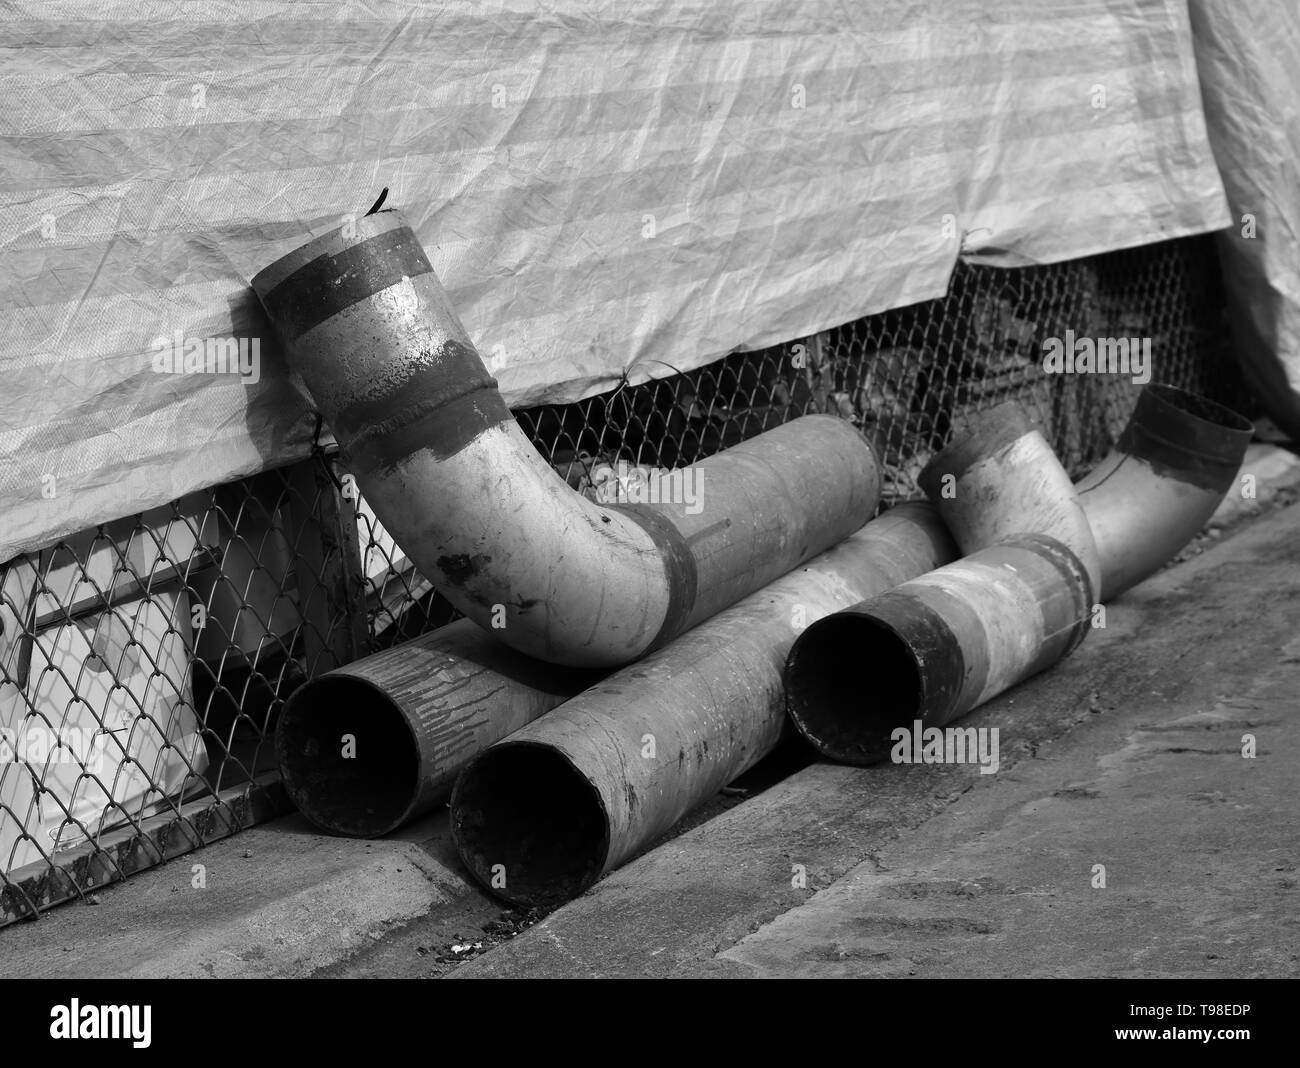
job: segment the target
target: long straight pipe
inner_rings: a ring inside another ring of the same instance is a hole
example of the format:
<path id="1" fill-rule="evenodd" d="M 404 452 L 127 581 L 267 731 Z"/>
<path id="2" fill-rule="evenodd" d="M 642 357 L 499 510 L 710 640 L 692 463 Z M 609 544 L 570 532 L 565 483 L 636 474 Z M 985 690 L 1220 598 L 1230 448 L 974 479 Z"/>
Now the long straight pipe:
<path id="1" fill-rule="evenodd" d="M 672 645 L 616 673 L 478 756 L 458 779 L 451 802 L 453 834 L 462 859 L 483 885 L 510 902 L 530 905 L 562 901 L 577 894 L 646 847 L 684 815 L 769 752 L 783 735 L 785 703 L 781 677 L 786 655 L 803 627 L 849 604 L 945 564 L 957 550 L 931 506 L 920 502 L 896 506 L 835 548 L 677 639 Z"/>
<path id="2" fill-rule="evenodd" d="M 540 456 L 511 415 L 457 316 L 415 235 L 396 211 L 381 211 L 317 238 L 259 272 L 251 282 L 288 356 L 342 447 L 344 458 L 372 510 L 425 577 L 462 613 L 514 648 L 544 661 L 577 667 L 612 668 L 633 661 L 848 536 L 868 520 L 879 498 L 879 470 L 869 444 L 849 423 L 831 416 L 804 416 L 727 451 L 724 471 L 710 459 L 667 480 L 672 501 L 600 506 L 571 489 Z"/>
<path id="3" fill-rule="evenodd" d="M 943 726 L 1069 654 L 1090 631 L 1091 585 L 1083 562 L 1062 542 L 1039 535 L 1022 535 L 1001 542 L 819 621 L 802 634 L 790 652 L 784 675 L 789 714 L 797 729 L 824 757 L 845 763 L 865 765 L 882 761 L 890 752 L 892 731 L 920 719 L 925 727 Z"/>

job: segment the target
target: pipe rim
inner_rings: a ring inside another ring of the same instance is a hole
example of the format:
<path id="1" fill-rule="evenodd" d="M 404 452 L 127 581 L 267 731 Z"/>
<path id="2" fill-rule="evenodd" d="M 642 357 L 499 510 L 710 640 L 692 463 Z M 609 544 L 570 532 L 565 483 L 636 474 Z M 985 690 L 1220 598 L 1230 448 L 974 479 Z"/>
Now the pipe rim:
<path id="1" fill-rule="evenodd" d="M 401 705 L 368 678 L 343 670 L 309 680 L 291 694 L 281 713 L 275 734 L 276 756 L 285 790 L 296 808 L 317 827 L 339 836 L 371 838 L 394 832 L 410 819 L 419 801 L 426 770 L 420 744 Z M 344 762 L 341 745 L 343 733 L 356 737 L 356 756 Z M 384 740 L 401 745 L 400 755 L 391 758 L 380 744 L 378 754 L 372 758 L 370 753 Z M 355 701 L 344 711 L 350 690 L 365 696 L 369 705 Z M 309 744 L 336 755 L 325 762 L 317 759 Z M 382 725 L 379 740 L 371 733 L 377 723 Z M 339 730 L 346 723 L 352 730 Z M 364 779 L 358 787 L 358 772 Z"/>
<path id="2" fill-rule="evenodd" d="M 845 611 L 825 617 L 807 628 L 789 652 L 784 675 L 787 713 L 800 734 L 821 754 L 840 763 L 863 766 L 881 763 L 890 756 L 892 731 L 922 718 L 927 699 L 924 667 L 911 640 L 890 621 L 867 612 Z M 901 670 L 899 682 L 910 687 L 891 709 L 868 717 L 843 711 L 852 698 L 848 693 L 859 665 L 882 663 Z M 860 639 L 863 631 L 895 647 L 885 656 L 866 654 Z M 827 699 L 828 688 L 834 691 L 834 703 Z M 839 655 L 842 646 L 850 649 L 849 655 Z M 838 632 L 833 641 L 826 636 Z"/>
<path id="3" fill-rule="evenodd" d="M 402 213 L 394 208 L 384 208 L 377 212 L 356 218 L 350 225 L 356 230 L 353 237 L 344 237 L 343 232 L 347 224 L 341 224 L 295 247 L 254 274 L 249 283 L 259 300 L 308 263 L 324 255 L 334 255 L 349 247 L 388 230 L 409 227 Z"/>
<path id="4" fill-rule="evenodd" d="M 1176 412 L 1184 418 L 1208 426 L 1240 433 L 1253 433 L 1255 427 L 1249 420 L 1234 409 L 1195 392 L 1162 382 L 1148 384 L 1143 395 Z"/>
<path id="5" fill-rule="evenodd" d="M 491 893 L 511 903 L 528 907 L 560 905 L 580 895 L 600 880 L 609 862 L 613 821 L 598 788 L 563 749 L 544 742 L 522 739 L 499 742 L 476 757 L 457 778 L 450 802 L 452 837 L 458 853 L 471 874 Z M 591 806 L 586 816 L 599 828 L 598 841 L 588 836 L 568 864 L 557 848 L 557 836 L 575 828 L 563 818 L 546 823 L 544 808 L 528 795 L 528 783 L 519 775 L 518 762 L 540 756 L 562 772 L 569 788 Z M 539 824 L 540 862 L 533 858 L 521 860 L 507 856 L 513 848 L 517 856 L 520 844 L 528 841 L 529 823 Z M 521 830 L 521 820 L 499 810 L 515 800 L 501 787 L 505 784 L 518 792 L 518 806 L 525 825 Z M 495 866 L 503 865 L 504 885 L 493 885 Z"/>
<path id="6" fill-rule="evenodd" d="M 1211 489 L 1226 490 L 1235 476 L 1254 432 L 1254 425 L 1238 412 L 1199 394 L 1163 383 L 1148 385 L 1140 396 L 1129 421 L 1116 444 L 1115 451 L 1144 461 L 1163 473 Z"/>

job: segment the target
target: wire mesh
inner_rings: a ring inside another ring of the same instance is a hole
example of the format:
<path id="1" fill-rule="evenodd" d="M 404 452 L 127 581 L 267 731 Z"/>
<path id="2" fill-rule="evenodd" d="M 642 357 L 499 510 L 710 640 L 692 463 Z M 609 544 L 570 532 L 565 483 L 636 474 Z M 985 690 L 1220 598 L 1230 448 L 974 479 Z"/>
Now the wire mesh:
<path id="1" fill-rule="evenodd" d="M 0 924 L 24 917 L 288 810 L 277 780 L 271 730 L 286 697 L 306 678 L 449 622 L 456 614 L 381 527 L 331 453 L 319 449 L 308 462 L 208 490 L 12 560 L 0 570 Z M 886 474 L 885 503 L 916 495 L 916 474 L 966 415 L 1012 397 L 1024 403 L 1075 476 L 1099 460 L 1121 431 L 1141 387 L 1124 375 L 1049 375 L 1042 369 L 1043 344 L 1052 337 L 1127 338 L 1150 343 L 1152 379 L 1190 388 L 1241 409 L 1248 404 L 1230 358 L 1216 261 L 1208 239 L 1197 237 L 1060 264 L 1001 270 L 959 264 L 947 296 L 756 352 L 736 353 L 698 370 L 619 389 L 575 404 L 527 409 L 515 415 L 540 452 L 576 490 L 594 495 L 601 465 L 684 466 L 805 413 L 826 411 L 852 421 L 875 443 Z"/>

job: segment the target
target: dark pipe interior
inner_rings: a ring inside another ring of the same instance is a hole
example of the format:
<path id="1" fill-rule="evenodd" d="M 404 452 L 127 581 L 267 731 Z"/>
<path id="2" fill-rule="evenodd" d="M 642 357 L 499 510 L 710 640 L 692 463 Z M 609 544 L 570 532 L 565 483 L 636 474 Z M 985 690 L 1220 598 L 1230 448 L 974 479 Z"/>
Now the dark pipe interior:
<path id="1" fill-rule="evenodd" d="M 793 648 L 785 676 L 788 709 L 799 730 L 825 756 L 844 763 L 866 765 L 886 760 L 893 745 L 889 734 L 899 726 L 909 727 L 920 714 L 923 691 L 921 675 L 910 645 L 882 621 L 856 614 L 828 616 L 809 627 Z"/>
<path id="2" fill-rule="evenodd" d="M 1242 432 L 1253 430 L 1253 424 L 1239 413 L 1219 403 L 1194 393 L 1164 384 L 1153 384 L 1147 388 L 1162 401 L 1174 408 L 1189 415 L 1231 430 Z"/>
<path id="3" fill-rule="evenodd" d="M 419 790 L 419 762 L 417 744 L 400 709 L 383 693 L 364 681 L 338 675 L 307 683 L 296 692 L 282 714 L 277 733 L 277 751 L 286 788 L 299 810 L 317 825 L 336 833 L 365 837 L 388 833 L 402 823 Z M 353 735 L 355 756 L 345 757 L 344 735 Z"/>
<path id="4" fill-rule="evenodd" d="M 456 787 L 452 802 L 453 830 L 461 857 L 477 877 L 495 893 L 517 904 L 546 905 L 567 901 L 593 884 L 601 875 L 610 840 L 605 809 L 595 789 L 564 755 L 549 747 L 526 743 L 506 743 L 486 751 L 465 770 Z M 493 885 L 494 875 L 505 878 L 505 886 Z"/>

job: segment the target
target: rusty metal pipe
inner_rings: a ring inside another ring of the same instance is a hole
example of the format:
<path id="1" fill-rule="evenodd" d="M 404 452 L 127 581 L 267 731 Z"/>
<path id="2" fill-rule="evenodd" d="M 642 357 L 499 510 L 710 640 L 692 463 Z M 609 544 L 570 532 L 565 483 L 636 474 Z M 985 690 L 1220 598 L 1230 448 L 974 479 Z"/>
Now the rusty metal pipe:
<path id="1" fill-rule="evenodd" d="M 789 713 L 798 731 L 824 756 L 848 764 L 872 764 L 889 755 L 892 731 L 921 719 L 925 727 L 941 727 L 1070 653 L 1088 633 L 1093 593 L 1083 561 L 1060 541 L 1040 535 L 1020 535 L 999 543 L 813 624 L 794 643 L 784 673 Z M 863 687 L 864 673 L 872 683 Z"/>
<path id="2" fill-rule="evenodd" d="M 277 730 L 277 753 L 286 790 L 299 809 L 318 825 L 336 833 L 371 837 L 387 833 L 446 799 L 455 776 L 472 756 L 595 682 L 604 672 L 543 663 L 503 644 L 473 622 L 463 621 L 335 670 L 305 684 L 289 697 Z M 695 469 L 724 502 L 737 491 L 752 492 L 751 512 L 772 529 L 777 522 L 770 512 L 782 499 L 762 496 L 771 469 L 755 469 L 755 458 L 791 447 L 775 430 L 699 463 Z M 760 582 L 771 566 L 762 560 L 753 562 L 751 573 L 737 576 L 746 583 Z M 795 552 L 790 546 L 777 556 L 788 560 Z M 835 430 L 826 443 L 846 440 Z M 776 433 L 777 450 L 766 447 Z"/>
<path id="3" fill-rule="evenodd" d="M 581 667 L 615 667 L 636 659 L 846 537 L 867 522 L 879 496 L 879 471 L 869 445 L 850 424 L 831 416 L 804 416 L 679 473 L 674 501 L 602 506 L 583 498 L 558 477 L 517 426 L 448 300 L 418 240 L 398 213 L 384 210 L 317 238 L 261 271 L 251 282 L 289 357 L 343 448 L 344 457 L 370 507 L 419 569 L 464 614 L 521 652 L 548 662 Z"/>
<path id="4" fill-rule="evenodd" d="M 558 902 L 576 895 L 643 849 L 688 812 L 773 749 L 785 728 L 781 667 L 800 628 L 855 601 L 951 561 L 957 550 L 931 506 L 920 502 L 897 506 L 830 551 L 675 640 L 670 646 L 616 673 L 478 756 L 458 779 L 451 802 L 453 834 L 463 861 L 483 884 L 508 901 L 527 905 Z"/>
<path id="5" fill-rule="evenodd" d="M 1184 390 L 1162 384 L 1150 384 L 1142 391 L 1130 420 L 1112 452 L 1076 486 L 1095 539 L 1101 570 L 1100 600 L 1108 602 L 1162 567 L 1202 529 L 1236 479 L 1252 436 L 1252 423 L 1231 409 Z"/>
<path id="6" fill-rule="evenodd" d="M 448 799 L 456 775 L 479 752 L 572 697 L 602 677 L 600 672 L 543 664 L 497 641 L 470 620 L 459 620 L 420 637 L 338 668 L 302 684 L 288 699 L 276 727 L 276 751 L 284 786 L 294 805 L 317 826 L 336 834 L 371 837 L 389 833 Z"/>

